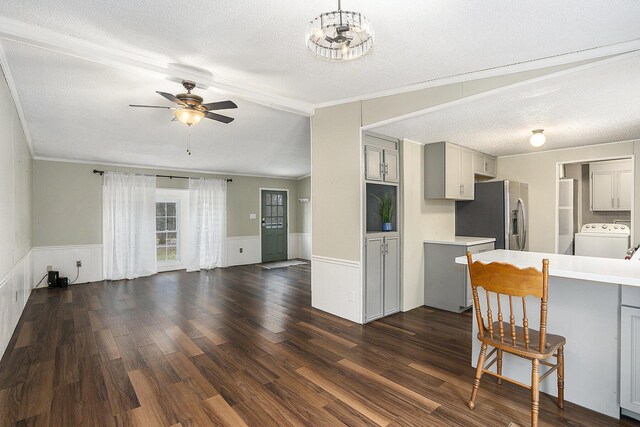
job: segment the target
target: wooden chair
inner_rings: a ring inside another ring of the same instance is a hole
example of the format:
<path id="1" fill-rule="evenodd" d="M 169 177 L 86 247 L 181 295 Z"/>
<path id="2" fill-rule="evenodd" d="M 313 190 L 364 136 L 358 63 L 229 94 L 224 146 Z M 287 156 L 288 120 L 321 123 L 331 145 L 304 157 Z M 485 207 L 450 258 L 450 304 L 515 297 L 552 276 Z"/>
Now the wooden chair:
<path id="1" fill-rule="evenodd" d="M 542 260 L 542 272 L 533 268 L 520 269 L 510 264 L 495 262 L 485 264 L 478 261 L 473 262 L 471 253 L 467 251 L 467 257 L 474 302 L 474 308 L 479 331 L 477 337 L 482 344 L 470 401 L 468 405 L 472 410 L 475 406 L 475 402 L 482 375 L 486 373 L 496 377 L 499 385 L 503 379 L 531 390 L 531 426 L 537 426 L 539 407 L 539 383 L 557 369 L 558 405 L 561 410 L 564 406 L 564 346 L 566 339 L 562 336 L 547 334 L 548 266 L 548 259 Z M 531 387 L 502 375 L 502 361 L 503 351 L 532 361 Z M 525 297 L 532 296 L 540 299 L 540 330 L 529 329 L 528 324 Z M 522 326 L 517 326 L 513 308 L 517 299 L 521 299 L 523 312 Z M 486 292 L 486 324 L 482 314 L 478 290 L 481 286 Z M 501 295 L 508 296 L 509 311 L 508 324 L 502 313 Z M 490 294 L 496 294 L 497 321 L 494 322 Z M 539 373 L 540 363 L 551 368 L 540 377 Z M 497 374 L 488 370 L 496 362 Z M 556 357 L 556 365 L 545 360 L 551 357 Z M 491 358 L 495 352 L 496 357 L 485 365 L 485 360 Z M 487 346 L 494 348 L 487 356 Z"/>

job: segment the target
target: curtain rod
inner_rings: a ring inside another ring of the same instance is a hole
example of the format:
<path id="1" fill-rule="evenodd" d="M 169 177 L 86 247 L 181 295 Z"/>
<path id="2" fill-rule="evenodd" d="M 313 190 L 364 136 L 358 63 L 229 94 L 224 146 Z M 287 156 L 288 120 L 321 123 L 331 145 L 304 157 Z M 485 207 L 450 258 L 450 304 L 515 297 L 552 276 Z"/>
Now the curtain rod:
<path id="1" fill-rule="evenodd" d="M 183 176 L 182 176 L 162 175 L 155 175 L 156 177 L 174 179 L 188 179 L 191 177 Z M 98 170 L 94 169 L 93 172 L 95 174 L 100 174 L 101 176 L 106 172 L 102 170 Z M 227 182 L 233 182 L 233 180 L 231 179 L 226 179 Z"/>

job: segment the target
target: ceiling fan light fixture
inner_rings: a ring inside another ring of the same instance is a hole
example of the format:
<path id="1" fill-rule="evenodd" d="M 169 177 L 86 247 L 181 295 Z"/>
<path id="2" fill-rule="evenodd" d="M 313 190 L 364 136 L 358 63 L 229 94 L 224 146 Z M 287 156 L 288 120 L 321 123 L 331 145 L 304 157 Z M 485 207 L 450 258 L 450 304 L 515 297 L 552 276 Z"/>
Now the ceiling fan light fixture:
<path id="1" fill-rule="evenodd" d="M 174 113 L 176 118 L 181 122 L 189 126 L 199 123 L 205 115 L 202 111 L 191 108 L 177 108 Z"/>
<path id="2" fill-rule="evenodd" d="M 530 138 L 530 143 L 533 147 L 538 148 L 542 146 L 546 142 L 546 138 L 544 134 L 543 133 L 544 129 L 537 129 L 532 131 L 532 135 Z"/>
<path id="3" fill-rule="evenodd" d="M 306 34 L 306 44 L 309 50 L 318 57 L 330 61 L 343 61 L 356 59 L 368 53 L 373 46 L 374 40 L 373 28 L 368 19 L 359 12 L 343 11 L 340 6 L 342 1 L 338 0 L 338 10 L 321 14 L 310 22 Z"/>

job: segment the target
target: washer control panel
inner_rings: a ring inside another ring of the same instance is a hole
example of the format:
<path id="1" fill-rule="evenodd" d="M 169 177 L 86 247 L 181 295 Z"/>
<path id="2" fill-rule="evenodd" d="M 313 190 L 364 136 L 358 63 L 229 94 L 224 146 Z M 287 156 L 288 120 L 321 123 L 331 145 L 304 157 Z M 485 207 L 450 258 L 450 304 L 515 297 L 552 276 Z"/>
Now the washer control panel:
<path id="1" fill-rule="evenodd" d="M 582 233 L 600 233 L 623 234 L 627 235 L 630 234 L 630 230 L 628 226 L 622 224 L 604 223 L 590 223 L 583 226 L 581 230 Z"/>

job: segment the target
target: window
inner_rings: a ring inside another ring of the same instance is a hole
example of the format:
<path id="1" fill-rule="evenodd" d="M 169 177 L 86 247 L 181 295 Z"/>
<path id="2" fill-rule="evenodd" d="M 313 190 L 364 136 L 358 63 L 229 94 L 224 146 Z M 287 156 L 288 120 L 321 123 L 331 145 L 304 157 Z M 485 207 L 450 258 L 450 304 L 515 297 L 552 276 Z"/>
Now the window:
<path id="1" fill-rule="evenodd" d="M 180 259 L 178 240 L 179 227 L 178 224 L 178 202 L 156 202 L 156 250 L 158 262 L 171 261 L 176 261 Z"/>

